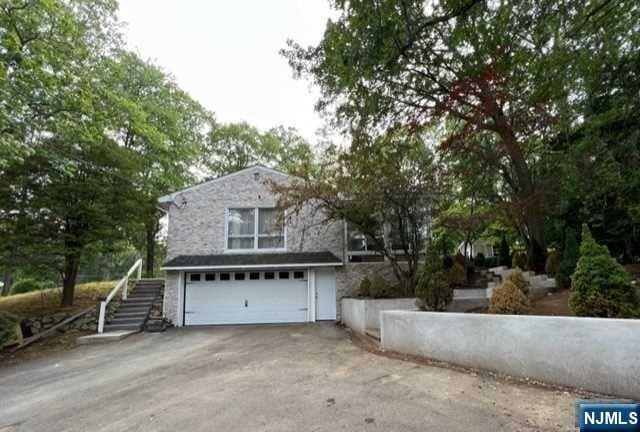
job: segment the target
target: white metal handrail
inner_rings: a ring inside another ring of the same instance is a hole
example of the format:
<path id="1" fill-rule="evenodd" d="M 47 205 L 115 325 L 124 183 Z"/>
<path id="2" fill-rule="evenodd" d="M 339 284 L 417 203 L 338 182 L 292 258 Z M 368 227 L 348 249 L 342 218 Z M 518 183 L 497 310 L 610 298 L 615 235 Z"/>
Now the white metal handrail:
<path id="1" fill-rule="evenodd" d="M 138 259 L 135 263 L 129 270 L 125 276 L 120 280 L 106 298 L 100 302 L 99 308 L 99 315 L 97 332 L 103 334 L 106 315 L 106 310 L 109 303 L 121 288 L 123 289 L 122 296 L 123 301 L 127 299 L 129 279 L 134 272 L 137 271 L 136 276 L 136 280 L 141 280 L 142 264 L 142 259 Z"/>

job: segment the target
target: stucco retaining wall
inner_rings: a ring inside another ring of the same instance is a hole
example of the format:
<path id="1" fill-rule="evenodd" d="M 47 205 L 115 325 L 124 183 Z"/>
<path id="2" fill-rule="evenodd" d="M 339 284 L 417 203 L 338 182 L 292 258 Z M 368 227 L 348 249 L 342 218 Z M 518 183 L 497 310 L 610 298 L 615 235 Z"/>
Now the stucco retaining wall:
<path id="1" fill-rule="evenodd" d="M 341 319 L 342 323 L 358 333 L 364 334 L 366 329 L 380 329 L 380 312 L 386 310 L 412 310 L 416 309 L 415 298 L 376 299 L 366 299 L 344 298 L 341 301 L 341 308 L 342 312 Z"/>
<path id="2" fill-rule="evenodd" d="M 596 392 L 640 399 L 640 320 L 629 320 L 565 317 L 520 316 L 397 311 L 386 311 L 381 313 L 381 344 L 384 349 L 425 357 L 463 366 L 489 370 L 514 376 L 534 379 L 549 383 L 587 389 Z"/>

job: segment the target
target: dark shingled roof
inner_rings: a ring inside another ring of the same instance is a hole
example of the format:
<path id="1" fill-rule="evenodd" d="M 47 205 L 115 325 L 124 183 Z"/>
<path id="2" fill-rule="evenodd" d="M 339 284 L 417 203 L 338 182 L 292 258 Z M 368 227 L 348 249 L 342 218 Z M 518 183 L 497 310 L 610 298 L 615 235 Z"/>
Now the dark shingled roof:
<path id="1" fill-rule="evenodd" d="M 341 265 L 342 261 L 333 254 L 329 252 L 301 252 L 297 253 L 271 253 L 237 254 L 201 255 L 181 255 L 174 258 L 165 263 L 163 267 L 193 268 L 198 267 L 253 266 L 271 266 L 311 264 L 329 264 Z"/>

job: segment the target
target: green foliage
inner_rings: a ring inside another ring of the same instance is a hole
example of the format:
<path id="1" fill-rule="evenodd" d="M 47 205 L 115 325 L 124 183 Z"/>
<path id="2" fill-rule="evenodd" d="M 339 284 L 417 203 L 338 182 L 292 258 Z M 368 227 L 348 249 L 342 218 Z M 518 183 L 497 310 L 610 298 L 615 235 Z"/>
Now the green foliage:
<path id="1" fill-rule="evenodd" d="M 375 274 L 372 278 L 369 284 L 369 296 L 375 299 L 388 298 L 392 298 L 402 296 L 398 286 L 390 285 L 380 274 Z"/>
<path id="2" fill-rule="evenodd" d="M 460 264 L 457 260 L 454 260 L 452 267 L 448 270 L 447 274 L 447 278 L 450 285 L 458 287 L 459 286 L 463 286 L 466 282 L 466 271 L 464 266 Z"/>
<path id="3" fill-rule="evenodd" d="M 526 253 L 518 251 L 514 251 L 513 255 L 511 259 L 513 269 L 514 268 L 518 268 L 522 270 L 526 270 L 528 267 L 527 257 Z"/>
<path id="4" fill-rule="evenodd" d="M 12 295 L 17 294 L 28 293 L 26 292 L 36 291 L 40 290 L 44 288 L 41 282 L 33 278 L 23 278 L 25 279 L 20 279 L 13 284 L 11 290 Z"/>
<path id="5" fill-rule="evenodd" d="M 523 273 L 520 271 L 516 270 L 509 275 L 506 279 L 506 281 L 510 282 L 521 290 L 523 294 L 528 295 L 530 290 L 529 282 L 525 279 Z"/>
<path id="6" fill-rule="evenodd" d="M 593 238 L 586 224 L 584 223 L 582 233 L 582 242 L 580 246 L 580 255 L 575 272 L 572 277 L 571 292 L 569 303 L 572 310 L 577 316 L 588 316 L 614 318 L 626 318 L 638 316 L 640 312 L 640 300 L 636 291 L 630 280 L 630 276 L 618 262 L 609 255 L 608 247 L 597 244 Z"/>
<path id="7" fill-rule="evenodd" d="M 530 302 L 526 295 L 516 285 L 509 281 L 505 281 L 499 286 L 494 289 L 490 300 L 489 313 L 498 314 L 527 314 L 530 310 Z"/>
<path id="8" fill-rule="evenodd" d="M 302 212 L 312 202 L 317 204 L 317 210 L 322 210 L 329 221 L 347 221 L 350 227 L 366 237 L 379 252 L 387 258 L 397 278 L 403 295 L 413 295 L 418 268 L 418 261 L 424 248 L 424 233 L 428 232 L 428 222 L 432 215 L 435 198 L 439 195 L 439 183 L 433 154 L 426 142 L 426 137 L 411 133 L 407 128 L 399 128 L 381 137 L 359 136 L 348 151 L 333 147 L 326 150 L 316 170 L 300 173 L 302 180 L 284 185 L 272 185 L 272 190 L 280 196 L 279 205 L 293 212 Z"/>
<path id="9" fill-rule="evenodd" d="M 559 265 L 559 254 L 557 250 L 553 250 L 548 254 L 545 266 L 545 273 L 553 276 L 557 273 Z"/>
<path id="10" fill-rule="evenodd" d="M 453 299 L 453 290 L 447 279 L 442 260 L 435 248 L 428 247 L 424 265 L 419 275 L 415 293 L 417 298 L 417 304 L 421 309 L 426 310 L 445 311 Z"/>
<path id="11" fill-rule="evenodd" d="M 0 311 L 0 350 L 6 345 L 16 340 L 16 327 L 19 322 L 19 318 L 11 313 L 4 311 Z"/>
<path id="12" fill-rule="evenodd" d="M 282 127 L 274 128 L 264 133 L 249 124 L 243 122 L 218 125 L 211 131 L 204 147 L 203 165 L 207 172 L 214 176 L 230 173 L 254 164 L 262 164 L 294 174 L 305 167 L 309 167 L 313 160 L 313 153 L 309 144 L 295 129 Z"/>
<path id="13" fill-rule="evenodd" d="M 358 296 L 361 297 L 370 297 L 371 295 L 371 282 L 369 278 L 368 277 L 364 277 L 361 281 L 359 285 L 358 292 Z"/>
<path id="14" fill-rule="evenodd" d="M 511 269 L 512 263 L 510 249 L 505 236 L 502 236 L 499 249 L 499 265 L 504 266 Z"/>
<path id="15" fill-rule="evenodd" d="M 568 288 L 571 284 L 571 277 L 575 270 L 580 255 L 579 246 L 575 231 L 569 227 L 565 232 L 565 237 L 564 246 L 562 250 L 562 257 L 559 264 L 556 275 L 556 280 L 559 286 L 563 288 Z"/>

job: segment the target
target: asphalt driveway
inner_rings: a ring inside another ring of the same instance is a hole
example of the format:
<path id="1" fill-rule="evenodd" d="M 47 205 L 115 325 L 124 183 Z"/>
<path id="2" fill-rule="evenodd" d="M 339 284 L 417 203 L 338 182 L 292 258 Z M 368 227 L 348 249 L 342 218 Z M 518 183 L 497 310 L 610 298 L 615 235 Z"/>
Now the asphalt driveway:
<path id="1" fill-rule="evenodd" d="M 425 366 L 372 354 L 354 346 L 344 329 L 328 324 L 254 327 L 250 326 L 177 329 L 158 334 L 139 334 L 117 343 L 98 346 L 85 346 L 47 358 L 0 369 L 0 431 L 207 431 L 474 431 L 572 431 L 574 395 L 431 366 Z"/>

